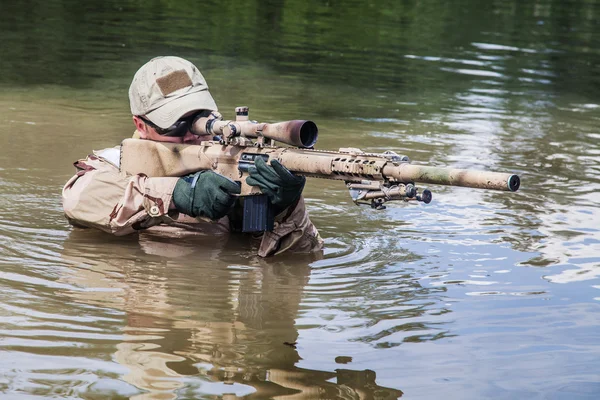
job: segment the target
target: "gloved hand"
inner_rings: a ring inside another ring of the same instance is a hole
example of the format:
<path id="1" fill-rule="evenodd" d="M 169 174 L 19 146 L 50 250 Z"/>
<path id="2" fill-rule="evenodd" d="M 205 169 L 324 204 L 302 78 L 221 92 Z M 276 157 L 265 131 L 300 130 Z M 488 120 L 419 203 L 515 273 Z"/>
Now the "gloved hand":
<path id="1" fill-rule="evenodd" d="M 271 202 L 275 207 L 275 214 L 278 214 L 298 200 L 301 195 L 305 184 L 306 178 L 303 176 L 294 175 L 277 160 L 271 160 L 269 167 L 261 156 L 255 159 L 255 166 L 250 167 L 248 171 L 249 175 L 246 179 L 247 184 L 253 186 L 258 186 L 262 192 L 268 196 Z"/>
<path id="2" fill-rule="evenodd" d="M 195 174 L 180 178 L 177 182 L 173 192 L 173 203 L 178 211 L 193 217 L 207 217 L 213 220 L 217 220 L 225 216 L 233 205 L 236 199 L 235 195 L 240 193 L 240 187 L 233 181 L 226 177 L 211 171 L 201 171 Z"/>

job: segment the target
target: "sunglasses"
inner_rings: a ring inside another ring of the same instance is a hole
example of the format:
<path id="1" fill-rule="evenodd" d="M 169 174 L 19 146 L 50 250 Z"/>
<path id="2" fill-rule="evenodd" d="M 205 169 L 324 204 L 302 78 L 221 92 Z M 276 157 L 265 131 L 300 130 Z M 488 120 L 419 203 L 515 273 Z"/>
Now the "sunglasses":
<path id="1" fill-rule="evenodd" d="M 174 124 L 167 128 L 162 128 L 158 126 L 149 120 L 141 116 L 138 117 L 143 120 L 146 124 L 153 128 L 159 135 L 173 137 L 183 137 L 191 127 L 195 119 L 206 111 L 202 110 L 201 111 L 185 117 L 178 119 Z"/>

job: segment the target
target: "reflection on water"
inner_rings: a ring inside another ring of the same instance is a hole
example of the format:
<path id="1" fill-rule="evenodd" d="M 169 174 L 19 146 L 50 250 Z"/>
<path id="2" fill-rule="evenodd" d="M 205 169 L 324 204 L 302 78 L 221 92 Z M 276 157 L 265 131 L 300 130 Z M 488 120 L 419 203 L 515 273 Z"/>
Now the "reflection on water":
<path id="1" fill-rule="evenodd" d="M 75 2 L 67 1 L 2 2 L 0 32 L 5 54 L 0 60 L 0 300 L 0 398 L 249 398 L 474 399 L 487 398 L 596 399 L 600 391 L 599 334 L 600 276 L 600 109 L 596 23 L 600 9 L 596 1 L 491 1 L 484 7 L 474 0 L 418 2 L 316 2 L 312 1 L 210 2 L 201 7 L 182 1 L 156 1 L 149 8 L 130 1 Z M 305 190 L 309 211 L 326 242 L 324 260 L 289 256 L 260 260 L 250 244 L 236 237 L 171 241 L 146 235 L 117 238 L 68 226 L 62 214 L 59 190 L 73 172 L 72 162 L 94 150 L 114 145 L 132 132 L 126 92 L 132 75 L 143 62 L 158 54 L 177 54 L 200 65 L 224 116 L 232 118 L 234 106 L 249 105 L 252 118 L 267 122 L 304 118 L 315 120 L 320 130 L 318 149 L 355 147 L 374 152 L 394 150 L 421 164 L 516 172 L 523 180 L 518 193 L 499 193 L 462 188 L 432 187 L 432 204 L 395 204 L 380 212 L 353 205 L 342 183 L 310 179 Z"/>
<path id="2" fill-rule="evenodd" d="M 74 267 L 69 275 L 59 277 L 59 293 L 75 302 L 98 308 L 108 307 L 120 313 L 125 323 L 122 334 L 113 338 L 115 347 L 114 360 L 129 370 L 121 379 L 143 392 L 131 398 L 174 398 L 181 388 L 183 396 L 194 397 L 208 393 L 260 398 L 287 396 L 294 398 L 368 398 L 395 399 L 402 395 L 401 391 L 377 385 L 375 371 L 339 368 L 331 372 L 294 367 L 300 358 L 296 347 L 298 336 L 295 321 L 305 286 L 309 279 L 310 269 L 307 264 L 271 262 L 252 256 L 248 265 L 235 265 L 222 261 L 230 256 L 208 251 L 201 245 L 193 251 L 178 252 L 187 243 L 173 243 L 174 247 L 154 260 L 139 261 L 113 251 L 138 252 L 145 247 L 115 247 L 110 244 L 93 248 L 93 256 L 114 261 L 90 263 L 89 232 L 73 232 L 66 241 L 62 255 L 64 261 Z M 172 255 L 191 257 L 196 261 L 194 266 L 179 263 Z M 127 392 L 131 388 L 114 382 L 115 390 Z M 163 242 L 161 250 L 169 246 Z"/>

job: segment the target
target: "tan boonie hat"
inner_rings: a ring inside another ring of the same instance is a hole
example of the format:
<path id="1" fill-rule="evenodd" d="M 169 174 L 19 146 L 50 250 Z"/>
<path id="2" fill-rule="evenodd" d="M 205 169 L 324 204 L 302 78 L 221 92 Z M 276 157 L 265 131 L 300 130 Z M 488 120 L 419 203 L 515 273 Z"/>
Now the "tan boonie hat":
<path id="1" fill-rule="evenodd" d="M 192 63 L 182 58 L 173 56 L 155 57 L 142 66 L 136 73 L 129 89 L 129 96 L 132 115 L 143 116 L 161 128 L 167 128 L 174 124 L 178 119 L 190 111 L 199 110 L 209 110 L 218 111 L 217 107 L 210 93 L 206 82 L 202 74 Z"/>

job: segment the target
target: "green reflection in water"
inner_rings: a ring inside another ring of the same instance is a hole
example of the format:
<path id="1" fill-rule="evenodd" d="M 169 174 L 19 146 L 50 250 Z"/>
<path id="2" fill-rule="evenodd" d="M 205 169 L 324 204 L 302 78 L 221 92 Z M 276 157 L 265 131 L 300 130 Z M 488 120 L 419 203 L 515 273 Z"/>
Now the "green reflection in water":
<path id="1" fill-rule="evenodd" d="M 126 82 L 141 61 L 158 54 L 178 54 L 202 62 L 205 68 L 228 68 L 232 63 L 257 62 L 275 69 L 277 73 L 305 76 L 320 82 L 335 82 L 357 88 L 363 87 L 411 91 L 443 85 L 447 90 L 465 78 L 450 74 L 434 64 L 411 62 L 406 56 L 451 58 L 455 54 L 469 49 L 473 43 L 494 43 L 504 61 L 502 75 L 513 76 L 522 69 L 543 69 L 553 73 L 552 83 L 560 90 L 575 90 L 593 94 L 599 81 L 593 66 L 598 62 L 597 39 L 593 34 L 597 12 L 597 1 L 575 1 L 567 3 L 556 1 L 491 1 L 484 8 L 475 0 L 453 2 L 381 1 L 377 2 L 347 1 L 228 1 L 199 3 L 192 1 L 100 1 L 82 2 L 67 0 L 4 2 L 0 7 L 2 22 L 0 36 L 4 48 L 0 68 L 0 81 L 6 84 L 61 84 L 71 86 L 89 86 L 97 78 L 120 77 Z M 477 59 L 477 48 L 465 53 Z"/>

